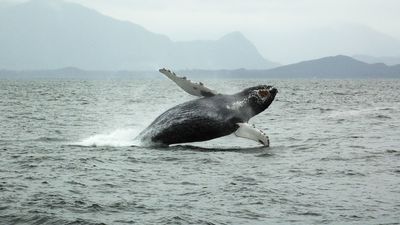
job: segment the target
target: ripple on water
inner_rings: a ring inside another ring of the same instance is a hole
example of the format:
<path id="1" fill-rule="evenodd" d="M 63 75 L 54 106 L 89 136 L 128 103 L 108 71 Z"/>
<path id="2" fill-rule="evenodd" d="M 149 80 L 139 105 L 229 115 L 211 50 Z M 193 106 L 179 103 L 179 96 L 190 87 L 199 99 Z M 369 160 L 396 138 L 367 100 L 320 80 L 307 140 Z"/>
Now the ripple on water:
<path id="1" fill-rule="evenodd" d="M 267 111 L 251 119 L 256 126 L 267 130 L 271 140 L 271 148 L 264 148 L 247 140 L 230 137 L 193 145 L 181 145 L 160 149 L 132 147 L 132 138 L 167 108 L 191 99 L 166 80 L 50 81 L 4 81 L 0 82 L 0 190 L 0 224 L 11 224 L 228 224 L 382 224 L 400 221 L 399 187 L 399 152 L 400 103 L 396 94 L 400 88 L 399 81 L 279 80 L 209 80 L 210 87 L 231 92 L 242 88 L 264 83 L 272 84 L 280 89 L 276 100 Z M 161 90 L 165 94 L 160 97 L 160 92 L 147 90 Z"/>

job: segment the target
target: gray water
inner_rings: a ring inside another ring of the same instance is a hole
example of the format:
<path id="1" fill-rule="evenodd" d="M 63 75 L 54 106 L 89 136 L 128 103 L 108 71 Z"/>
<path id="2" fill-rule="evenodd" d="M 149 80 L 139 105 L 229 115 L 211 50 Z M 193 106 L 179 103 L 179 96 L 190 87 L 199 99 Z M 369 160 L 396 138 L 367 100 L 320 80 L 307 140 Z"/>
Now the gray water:
<path id="1" fill-rule="evenodd" d="M 204 82 L 223 93 L 233 93 L 258 84 L 271 84 L 280 90 L 271 108 L 250 120 L 269 135 L 272 147 L 264 148 L 248 140 L 230 136 L 207 142 L 156 149 L 135 147 L 133 138 L 158 115 L 168 108 L 192 98 L 167 80 L 71 80 L 0 80 L 0 224 L 399 224 L 400 217 L 400 80 L 210 80 Z"/>

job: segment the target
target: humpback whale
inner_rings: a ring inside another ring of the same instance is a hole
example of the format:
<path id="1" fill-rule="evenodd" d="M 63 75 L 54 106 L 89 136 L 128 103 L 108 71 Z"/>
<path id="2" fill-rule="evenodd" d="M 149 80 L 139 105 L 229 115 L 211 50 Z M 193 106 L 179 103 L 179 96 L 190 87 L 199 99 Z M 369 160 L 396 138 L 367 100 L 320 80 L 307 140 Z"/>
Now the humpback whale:
<path id="1" fill-rule="evenodd" d="M 167 146 L 173 144 L 205 141 L 228 135 L 234 133 L 236 136 L 249 139 L 256 141 L 265 146 L 269 146 L 269 138 L 263 131 L 248 123 L 249 119 L 262 112 L 268 108 L 273 101 L 278 91 L 274 86 L 264 85 L 260 85 L 247 88 L 235 94 L 229 95 L 220 93 L 207 87 L 202 83 L 193 82 L 185 77 L 178 76 L 171 71 L 164 68 L 159 70 L 163 74 L 175 83 L 186 92 L 197 97 L 196 99 L 182 103 L 169 109 L 156 118 L 153 122 L 138 135 L 137 139 L 141 141 L 144 145 L 151 145 Z"/>

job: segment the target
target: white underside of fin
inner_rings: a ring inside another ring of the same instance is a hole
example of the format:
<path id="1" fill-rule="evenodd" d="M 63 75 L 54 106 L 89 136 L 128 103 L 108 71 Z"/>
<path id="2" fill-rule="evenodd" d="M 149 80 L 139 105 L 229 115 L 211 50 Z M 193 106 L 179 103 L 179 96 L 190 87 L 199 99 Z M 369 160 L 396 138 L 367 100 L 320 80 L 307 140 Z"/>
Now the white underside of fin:
<path id="1" fill-rule="evenodd" d="M 173 72 L 164 68 L 159 70 L 162 73 L 174 82 L 186 92 L 192 95 L 202 97 L 209 97 L 218 94 L 217 92 L 206 87 L 200 82 L 198 83 L 193 82 L 185 77 L 179 77 Z"/>
<path id="2" fill-rule="evenodd" d="M 267 135 L 261 130 L 257 129 L 254 125 L 251 125 L 247 123 L 237 123 L 239 126 L 235 133 L 236 136 L 248 139 L 253 140 L 262 144 L 267 147 L 269 147 L 269 139 Z"/>

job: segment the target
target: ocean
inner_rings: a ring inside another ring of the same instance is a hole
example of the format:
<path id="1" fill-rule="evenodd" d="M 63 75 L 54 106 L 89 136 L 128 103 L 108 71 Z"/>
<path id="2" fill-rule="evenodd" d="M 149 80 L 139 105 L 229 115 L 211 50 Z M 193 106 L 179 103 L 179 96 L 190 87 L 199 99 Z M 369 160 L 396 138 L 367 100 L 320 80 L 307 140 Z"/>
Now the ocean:
<path id="1" fill-rule="evenodd" d="M 231 135 L 206 142 L 184 144 L 165 148 L 148 148 L 136 146 L 134 137 L 160 114 L 171 107 L 194 98 L 182 91 L 167 79 L 83 80 L 49 79 L 21 80 L 0 79 L 0 224 L 233 224 L 400 224 L 400 80 L 269 80 L 209 79 L 202 82 L 222 93 L 236 93 L 247 87 L 263 84 L 273 85 L 280 91 L 268 109 L 249 121 L 268 134 L 272 145 L 267 149 L 254 142 Z"/>

